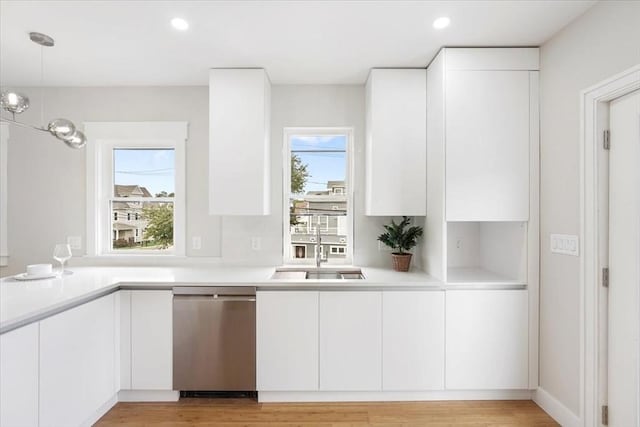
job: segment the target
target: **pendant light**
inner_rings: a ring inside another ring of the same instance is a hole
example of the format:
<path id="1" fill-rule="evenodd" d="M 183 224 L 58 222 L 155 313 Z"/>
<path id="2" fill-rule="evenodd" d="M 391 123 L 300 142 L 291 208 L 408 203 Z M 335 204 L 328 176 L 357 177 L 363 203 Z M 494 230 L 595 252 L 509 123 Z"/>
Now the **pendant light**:
<path id="1" fill-rule="evenodd" d="M 30 106 L 29 98 L 25 95 L 11 90 L 0 91 L 0 107 L 6 111 L 12 114 L 12 119 L 5 118 L 1 118 L 2 121 L 19 126 L 47 132 L 64 142 L 68 146 L 72 148 L 77 149 L 84 147 L 87 141 L 85 135 L 69 120 L 61 118 L 51 120 L 46 127 L 29 125 L 15 120 L 15 115 L 26 111 Z M 45 34 L 34 32 L 28 33 L 31 41 L 41 46 L 41 88 L 43 85 L 44 74 L 43 57 L 43 47 L 53 47 L 55 43 L 52 37 Z"/>

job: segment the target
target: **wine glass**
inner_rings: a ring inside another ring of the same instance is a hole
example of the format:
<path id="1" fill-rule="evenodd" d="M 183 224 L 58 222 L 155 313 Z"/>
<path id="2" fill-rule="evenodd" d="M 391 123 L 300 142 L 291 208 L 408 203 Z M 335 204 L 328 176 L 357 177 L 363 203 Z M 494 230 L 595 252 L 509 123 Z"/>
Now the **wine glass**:
<path id="1" fill-rule="evenodd" d="M 60 271 L 60 275 L 65 274 L 64 265 L 72 256 L 71 248 L 69 244 L 56 244 L 53 254 L 53 258 L 61 264 Z"/>

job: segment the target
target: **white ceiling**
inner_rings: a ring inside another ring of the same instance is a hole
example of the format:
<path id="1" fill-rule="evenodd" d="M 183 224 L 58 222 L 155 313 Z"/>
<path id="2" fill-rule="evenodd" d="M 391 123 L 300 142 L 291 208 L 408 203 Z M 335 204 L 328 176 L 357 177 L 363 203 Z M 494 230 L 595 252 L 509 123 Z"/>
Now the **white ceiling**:
<path id="1" fill-rule="evenodd" d="M 342 84 L 363 83 L 370 67 L 425 67 L 441 46 L 538 46 L 592 5 L 592 1 L 243 1 L 16 1 L 0 0 L 0 84 L 5 85 L 38 85 L 40 80 L 40 48 L 28 39 L 28 31 L 44 32 L 55 38 L 57 46 L 44 49 L 45 85 L 62 86 L 159 85 L 207 85 L 208 69 L 214 67 L 264 67 L 275 84 Z M 191 28 L 183 33 L 174 30 L 168 22 L 175 16 L 186 18 Z M 452 23 L 447 29 L 438 31 L 432 28 L 433 19 L 442 15 L 450 16 Z"/>

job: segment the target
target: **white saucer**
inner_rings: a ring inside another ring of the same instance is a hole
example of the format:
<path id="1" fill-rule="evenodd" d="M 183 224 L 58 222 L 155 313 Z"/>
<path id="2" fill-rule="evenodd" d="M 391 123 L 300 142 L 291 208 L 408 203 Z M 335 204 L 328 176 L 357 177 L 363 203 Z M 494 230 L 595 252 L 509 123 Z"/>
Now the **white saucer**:
<path id="1" fill-rule="evenodd" d="M 21 281 L 40 280 L 60 277 L 59 273 L 53 272 L 50 273 L 29 275 L 28 273 L 22 273 L 14 276 L 14 279 Z"/>

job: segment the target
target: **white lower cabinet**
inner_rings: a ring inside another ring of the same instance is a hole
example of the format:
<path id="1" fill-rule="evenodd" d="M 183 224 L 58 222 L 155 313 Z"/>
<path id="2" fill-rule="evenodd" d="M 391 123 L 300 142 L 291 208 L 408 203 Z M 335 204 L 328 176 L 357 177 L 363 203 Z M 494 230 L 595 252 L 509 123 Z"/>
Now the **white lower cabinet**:
<path id="1" fill-rule="evenodd" d="M 115 317 L 115 296 L 111 294 L 40 321 L 40 336 L 39 375 L 40 379 L 39 402 L 39 427 L 77 426 L 91 421 L 97 410 L 114 397 L 116 392 Z"/>
<path id="2" fill-rule="evenodd" d="M 256 317 L 257 321 L 257 387 L 259 391 L 318 391 L 318 305 L 319 293 L 315 291 L 266 291 L 257 293 Z"/>
<path id="3" fill-rule="evenodd" d="M 444 388 L 444 291 L 391 291 L 382 293 L 382 388 L 386 391 L 403 391 L 440 390 Z"/>
<path id="4" fill-rule="evenodd" d="M 131 358 L 131 390 L 172 390 L 173 379 L 172 374 L 173 349 L 172 334 L 172 290 L 140 290 L 131 292 L 130 310 Z"/>
<path id="5" fill-rule="evenodd" d="M 446 388 L 464 390 L 520 389 L 528 389 L 528 297 L 527 290 L 446 290 Z"/>
<path id="6" fill-rule="evenodd" d="M 38 333 L 39 325 L 34 323 L 4 334 L 0 336 L 0 427 L 38 427 L 38 353 L 39 337 Z"/>
<path id="7" fill-rule="evenodd" d="M 334 292 L 320 292 L 319 305 L 319 323 L 320 391 L 381 391 L 382 349 L 382 312 L 381 308 L 382 292 L 358 291 L 338 291 Z"/>

